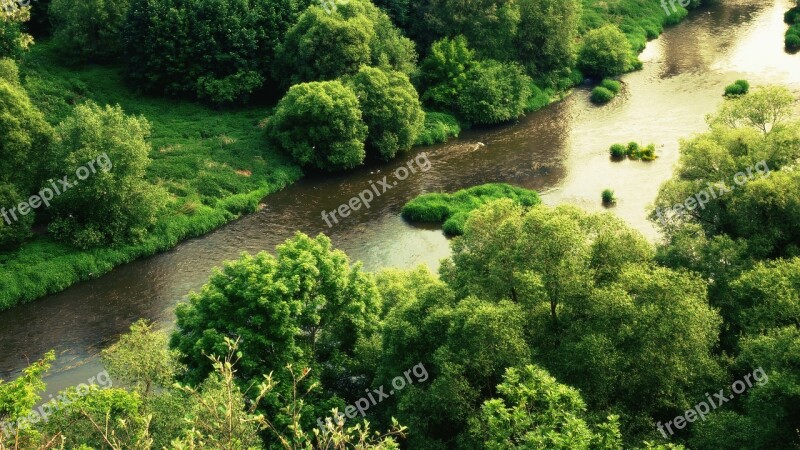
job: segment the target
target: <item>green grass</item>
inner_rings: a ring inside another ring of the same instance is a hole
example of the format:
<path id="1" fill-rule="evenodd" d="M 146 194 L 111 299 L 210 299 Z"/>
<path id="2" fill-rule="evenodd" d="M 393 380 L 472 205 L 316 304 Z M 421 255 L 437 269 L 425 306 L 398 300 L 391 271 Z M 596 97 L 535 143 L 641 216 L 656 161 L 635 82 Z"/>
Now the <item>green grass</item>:
<path id="1" fill-rule="evenodd" d="M 23 61 L 20 72 L 33 102 L 43 110 L 47 119 L 55 125 L 68 115 L 76 104 L 89 100 L 102 104 L 120 104 L 127 114 L 144 115 L 152 124 L 152 163 L 147 175 L 149 180 L 166 188 L 172 197 L 171 205 L 148 236 L 141 243 L 113 248 L 101 248 L 84 251 L 53 241 L 46 236 L 37 238 L 14 252 L 0 253 L 0 310 L 62 290 L 79 281 L 98 277 L 118 265 L 174 247 L 182 240 L 207 233 L 242 215 L 256 210 L 260 199 L 299 179 L 302 171 L 278 152 L 265 146 L 261 126 L 263 119 L 271 113 L 271 107 L 257 107 L 225 111 L 215 110 L 191 102 L 145 97 L 124 85 L 120 68 L 91 66 L 77 69 L 58 66 L 52 45 L 38 42 Z"/>
<path id="2" fill-rule="evenodd" d="M 541 203 L 538 194 L 534 191 L 500 183 L 490 183 L 458 191 L 454 193 L 430 193 L 421 195 L 408 202 L 403 208 L 401 214 L 403 218 L 409 221 L 419 222 L 442 223 L 444 232 L 449 235 L 463 235 L 464 225 L 470 212 L 493 200 L 504 198 L 509 198 L 522 206 L 533 206 Z"/>
<path id="3" fill-rule="evenodd" d="M 446 142 L 449 138 L 458 136 L 461 130 L 461 126 L 456 118 L 450 114 L 437 112 L 429 112 L 425 111 L 425 121 L 423 130 L 416 140 L 415 145 L 430 145 L 438 143 Z"/>

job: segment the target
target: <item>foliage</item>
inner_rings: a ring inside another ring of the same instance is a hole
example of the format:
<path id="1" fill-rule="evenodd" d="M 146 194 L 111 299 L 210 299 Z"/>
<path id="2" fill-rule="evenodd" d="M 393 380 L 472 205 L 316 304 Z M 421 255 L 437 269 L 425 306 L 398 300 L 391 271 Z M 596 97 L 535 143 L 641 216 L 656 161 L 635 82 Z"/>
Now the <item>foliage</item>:
<path id="1" fill-rule="evenodd" d="M 576 57 L 574 44 L 577 37 L 578 25 L 581 13 L 581 3 L 577 0 L 523 0 L 519 2 L 520 18 L 515 39 L 517 50 L 516 59 L 525 67 L 528 74 L 537 78 L 559 76 L 569 71 L 575 65 Z"/>
<path id="2" fill-rule="evenodd" d="M 609 150 L 612 157 L 617 158 L 624 158 L 627 154 L 627 149 L 625 145 L 616 143 L 611 145 Z"/>
<path id="3" fill-rule="evenodd" d="M 331 171 L 353 168 L 363 163 L 365 156 L 364 144 L 368 131 L 362 120 L 362 113 L 359 102 L 354 91 L 339 81 L 303 83 L 293 86 L 276 107 L 275 114 L 269 118 L 266 129 L 267 140 L 273 145 L 288 154 L 301 166 Z"/>
<path id="4" fill-rule="evenodd" d="M 48 228 L 56 238 L 73 244 L 83 249 L 104 244 L 118 244 L 128 242 L 140 242 L 155 223 L 159 212 L 167 204 L 164 192 L 144 179 L 147 167 L 150 163 L 148 138 L 150 134 L 150 124 L 142 117 L 126 116 L 120 107 L 101 107 L 91 102 L 75 108 L 74 113 L 57 127 L 57 138 L 54 146 L 63 170 L 75 184 L 53 199 L 52 213 L 55 218 Z M 80 167 L 85 169 L 86 178 L 81 180 Z"/>
<path id="5" fill-rule="evenodd" d="M 367 0 L 351 0 L 343 4 L 337 4 L 335 9 L 328 13 L 321 7 L 312 5 L 301 14 L 298 20 L 289 30 L 277 49 L 278 79 L 293 84 L 304 82 L 330 80 L 348 74 L 355 74 L 362 65 L 371 65 L 386 70 L 399 71 L 410 75 L 416 64 L 416 54 L 413 43 L 405 37 L 392 23 L 387 15 Z"/>
<path id="6" fill-rule="evenodd" d="M 16 60 L 20 59 L 29 48 L 33 42 L 33 37 L 26 33 L 24 24 L 30 20 L 30 7 L 26 6 L 22 7 L 12 4 L 13 12 L 9 13 L 4 10 L 0 15 L 0 58 L 10 58 Z"/>
<path id="7" fill-rule="evenodd" d="M 405 74 L 363 66 L 356 74 L 346 79 L 345 84 L 351 88 L 358 99 L 364 122 L 367 127 L 366 147 L 373 158 L 388 160 L 400 153 L 408 151 L 418 138 L 424 124 L 425 114 L 422 109 L 417 92 Z"/>
<path id="8" fill-rule="evenodd" d="M 592 77 L 601 78 L 620 74 L 630 69 L 635 58 L 629 41 L 619 28 L 613 25 L 605 25 L 605 26 L 589 31 L 584 38 L 578 57 L 578 67 L 584 74 Z"/>
<path id="9" fill-rule="evenodd" d="M 496 183 L 477 186 L 451 193 L 433 193 L 423 194 L 413 199 L 404 205 L 401 213 L 404 218 L 409 221 L 442 223 L 444 232 L 450 235 L 458 235 L 463 234 L 465 223 L 470 212 L 493 200 L 504 198 L 512 199 L 516 204 L 528 207 L 541 203 L 538 194 L 533 191 L 504 184 Z"/>
<path id="10" fill-rule="evenodd" d="M 746 94 L 749 92 L 749 83 L 745 80 L 738 80 L 731 84 L 725 87 L 725 97 L 734 97 Z"/>
<path id="11" fill-rule="evenodd" d="M 474 63 L 465 74 L 465 80 L 463 88 L 458 94 L 455 107 L 459 115 L 469 123 L 480 124 L 492 124 L 505 122 L 516 118 L 523 113 L 527 105 L 530 94 L 530 79 L 519 65 L 514 63 L 503 63 L 491 60 L 487 60 Z"/>
<path id="12" fill-rule="evenodd" d="M 613 190 L 609 189 L 604 189 L 601 194 L 601 197 L 603 205 L 609 206 L 611 205 L 616 204 L 616 198 Z"/>
<path id="13" fill-rule="evenodd" d="M 306 5 L 303 0 L 283 0 L 272 2 L 244 0 L 132 0 L 123 35 L 128 64 L 128 75 L 133 84 L 142 89 L 178 96 L 193 96 L 214 103 L 226 103 L 242 101 L 261 88 L 268 76 L 275 61 L 273 49 L 286 32 L 300 10 Z"/>
<path id="14" fill-rule="evenodd" d="M 452 108 L 455 100 L 466 84 L 466 72 L 475 62 L 475 54 L 468 46 L 467 40 L 462 34 L 453 38 L 444 38 L 433 43 L 428 54 L 420 65 L 417 81 L 424 101 L 436 108 L 448 110 Z"/>
<path id="15" fill-rule="evenodd" d="M 751 127 L 759 130 L 765 135 L 774 129 L 781 126 L 791 115 L 791 108 L 795 98 L 788 89 L 780 86 L 764 86 L 756 89 L 752 94 L 734 99 L 724 103 L 718 112 L 708 118 L 709 124 L 713 126 L 721 126 L 733 128 Z"/>
<path id="16" fill-rule="evenodd" d="M 619 93 L 621 87 L 621 83 L 616 80 L 606 78 L 601 81 L 600 86 L 607 89 L 615 94 Z"/>
<path id="17" fill-rule="evenodd" d="M 129 333 L 122 335 L 118 341 L 102 351 L 103 362 L 111 377 L 119 383 L 126 384 L 146 399 L 158 388 L 167 388 L 183 369 L 178 362 L 179 354 L 174 350 L 168 348 L 169 335 L 163 331 L 155 331 L 152 325 L 143 320 L 139 320 L 131 325 Z"/>
<path id="18" fill-rule="evenodd" d="M 602 86 L 598 86 L 592 89 L 591 96 L 591 101 L 596 104 L 603 104 L 608 102 L 615 97 L 615 93 L 614 92 Z"/>
<path id="19" fill-rule="evenodd" d="M 116 59 L 123 50 L 122 41 L 122 31 L 130 5 L 130 0 L 93 0 L 78 2 L 74 2 L 66 0 L 52 0 L 49 7 L 48 14 L 54 27 L 53 38 L 57 46 L 72 58 L 97 61 Z"/>
<path id="20" fill-rule="evenodd" d="M 25 241 L 32 236 L 31 229 L 34 222 L 34 213 L 30 212 L 26 215 L 22 215 L 17 211 L 16 213 L 18 220 L 13 220 L 13 216 L 5 209 L 13 207 L 28 199 L 22 197 L 14 186 L 6 183 L 0 183 L 0 205 L 5 205 L 0 207 L 0 214 L 5 214 L 5 217 L 0 218 L 0 250 L 3 251 L 13 250 L 17 248 Z"/>
<path id="21" fill-rule="evenodd" d="M 0 182 L 9 183 L 15 186 L 19 194 L 24 197 L 36 190 L 53 171 L 55 162 L 50 150 L 50 146 L 53 139 L 53 130 L 45 120 L 44 115 L 32 104 L 26 91 L 16 82 L 0 79 Z"/>
<path id="22" fill-rule="evenodd" d="M 457 137 L 461 130 L 458 120 L 453 116 L 445 113 L 426 111 L 423 126 L 414 144 L 417 145 L 429 145 L 446 142 L 448 138 Z"/>
<path id="23" fill-rule="evenodd" d="M 586 418 L 586 406 L 578 390 L 560 383 L 543 369 L 532 365 L 528 365 L 520 369 L 512 368 L 507 369 L 497 390 L 504 398 L 487 400 L 482 406 L 480 418 L 471 422 L 471 432 L 475 441 L 483 442 L 482 448 L 489 450 L 527 449 L 532 448 L 590 450 L 615 450 L 623 447 L 616 416 L 609 417 L 609 422 L 598 425 L 597 431 L 592 430 Z"/>

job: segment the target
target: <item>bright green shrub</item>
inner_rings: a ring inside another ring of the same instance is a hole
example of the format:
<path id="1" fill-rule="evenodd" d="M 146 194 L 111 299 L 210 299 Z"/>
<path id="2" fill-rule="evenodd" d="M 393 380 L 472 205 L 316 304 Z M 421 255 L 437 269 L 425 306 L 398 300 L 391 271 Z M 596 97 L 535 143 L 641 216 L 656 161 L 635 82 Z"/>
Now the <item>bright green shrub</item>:
<path id="1" fill-rule="evenodd" d="M 617 158 L 622 158 L 626 156 L 627 150 L 625 146 L 621 144 L 613 144 L 610 148 L 610 153 L 612 157 Z"/>
<path id="2" fill-rule="evenodd" d="M 409 150 L 421 132 L 425 118 L 417 92 L 405 74 L 398 72 L 364 66 L 354 75 L 344 81 L 355 93 L 359 101 L 364 121 L 367 126 L 366 148 L 370 156 L 388 161 L 398 154 Z"/>
<path id="3" fill-rule="evenodd" d="M 800 25 L 792 25 L 786 33 L 785 38 L 785 47 L 790 50 L 795 50 L 800 48 Z"/>
<path id="4" fill-rule="evenodd" d="M 614 191 L 610 189 L 606 189 L 602 191 L 601 196 L 602 201 L 603 205 L 607 205 L 606 206 L 615 204 L 616 202 Z"/>
<path id="5" fill-rule="evenodd" d="M 425 112 L 425 119 L 423 127 L 414 145 L 429 145 L 446 142 L 448 138 L 458 136 L 461 130 L 458 120 L 453 116 L 449 114 L 437 112 Z"/>
<path id="6" fill-rule="evenodd" d="M 120 107 L 100 106 L 90 102 L 75 108 L 74 113 L 58 126 L 55 149 L 61 163 L 61 169 L 75 184 L 52 200 L 53 221 L 48 229 L 58 239 L 82 248 L 142 241 L 148 231 L 155 223 L 159 212 L 166 204 L 166 198 L 161 189 L 154 186 L 144 179 L 146 170 L 151 161 L 149 157 L 150 145 L 147 141 L 150 133 L 150 124 L 142 117 L 126 116 Z"/>
<path id="7" fill-rule="evenodd" d="M 529 97 L 531 80 L 524 72 L 521 66 L 515 63 L 503 63 L 492 60 L 484 60 L 473 65 L 466 73 L 466 78 L 463 90 L 458 93 L 456 108 L 460 117 L 464 118 L 468 123 L 483 124 L 492 124 L 504 122 L 515 118 L 523 114 Z"/>
<path id="8" fill-rule="evenodd" d="M 266 127 L 267 138 L 272 145 L 288 154 L 301 166 L 330 171 L 349 169 L 362 164 L 365 158 L 365 149 L 364 144 L 368 131 L 362 120 L 362 114 L 358 100 L 354 92 L 339 81 L 301 83 L 293 86 L 277 105 L 275 113 L 269 120 Z"/>
<path id="9" fill-rule="evenodd" d="M 619 81 L 611 79 L 603 79 L 600 86 L 610 91 L 615 94 L 619 93 L 621 88 L 621 84 Z"/>
<path id="10" fill-rule="evenodd" d="M 615 93 L 604 87 L 598 86 L 593 89 L 591 95 L 591 101 L 596 104 L 601 104 L 606 103 L 615 97 Z"/>
<path id="11" fill-rule="evenodd" d="M 639 144 L 635 142 L 631 141 L 632 142 L 629 142 L 627 146 L 626 155 L 633 158 L 636 158 L 638 154 L 639 150 Z"/>
<path id="12" fill-rule="evenodd" d="M 466 72 L 475 62 L 475 54 L 468 46 L 465 36 L 457 36 L 453 38 L 445 38 L 433 43 L 429 53 L 420 65 L 416 81 L 422 93 L 423 101 L 434 108 L 444 110 L 452 110 L 455 100 L 466 84 Z"/>
<path id="13" fill-rule="evenodd" d="M 535 191 L 525 189 L 501 183 L 490 183 L 458 191 L 454 193 L 430 193 L 421 195 L 413 199 L 404 205 L 401 214 L 403 218 L 410 221 L 423 222 L 443 223 L 443 231 L 449 235 L 458 235 L 463 234 L 463 228 L 470 212 L 491 201 L 502 198 L 508 198 L 520 205 L 528 207 L 541 203 L 539 196 Z"/>
<path id="14" fill-rule="evenodd" d="M 729 97 L 733 97 L 743 95 L 749 93 L 749 83 L 745 80 L 738 80 L 730 85 L 726 86 L 725 91 L 725 96 Z"/>
<path id="15" fill-rule="evenodd" d="M 655 144 L 650 144 L 643 148 L 639 152 L 639 158 L 645 161 L 652 161 L 657 157 L 655 153 Z"/>
<path id="16" fill-rule="evenodd" d="M 0 78 L 13 84 L 19 84 L 19 70 L 17 65 L 12 59 L 8 58 L 0 58 Z"/>
<path id="17" fill-rule="evenodd" d="M 587 76 L 598 78 L 620 74 L 631 68 L 631 62 L 635 57 L 630 43 L 624 33 L 614 25 L 606 25 L 600 28 L 589 31 L 584 38 L 578 57 L 578 67 Z"/>
<path id="18" fill-rule="evenodd" d="M 49 16 L 54 27 L 53 40 L 62 51 L 74 58 L 93 60 L 104 60 L 117 58 L 122 52 L 122 30 L 124 26 L 131 0 L 84 0 L 80 1 L 64 0 L 52 0 L 49 9 Z"/>

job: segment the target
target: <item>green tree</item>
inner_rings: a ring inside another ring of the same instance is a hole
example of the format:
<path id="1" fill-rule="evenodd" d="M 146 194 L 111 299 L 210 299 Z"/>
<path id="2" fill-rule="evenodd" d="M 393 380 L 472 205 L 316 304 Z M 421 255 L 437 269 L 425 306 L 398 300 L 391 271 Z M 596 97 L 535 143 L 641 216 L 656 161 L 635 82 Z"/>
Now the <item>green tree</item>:
<path id="1" fill-rule="evenodd" d="M 365 155 L 364 143 L 367 137 L 367 128 L 362 121 L 362 112 L 357 98 L 354 92 L 339 81 L 305 83 L 293 86 L 276 107 L 275 114 L 270 118 L 266 128 L 267 139 L 274 146 L 290 155 L 301 166 L 332 171 L 353 168 L 363 163 Z"/>
<path id="2" fill-rule="evenodd" d="M 616 416 L 609 417 L 609 421 L 598 426 L 595 432 L 588 422 L 585 404 L 578 390 L 560 383 L 544 370 L 531 364 L 519 369 L 513 368 L 507 369 L 497 390 L 503 398 L 487 400 L 483 405 L 480 416 L 472 421 L 471 430 L 474 441 L 484 443 L 481 447 L 487 450 L 533 449 L 615 450 L 623 447 Z"/>
<path id="3" fill-rule="evenodd" d="M 417 81 L 423 94 L 422 98 L 427 103 L 436 108 L 447 110 L 452 108 L 456 98 L 467 83 L 466 72 L 475 62 L 475 56 L 473 51 L 469 49 L 467 41 L 463 34 L 452 38 L 444 38 L 433 43 L 428 54 L 421 63 Z"/>
<path id="4" fill-rule="evenodd" d="M 576 0 L 521 0 L 519 4 L 520 12 L 520 21 L 516 37 L 517 59 L 532 77 L 545 77 L 549 75 L 562 75 L 570 70 L 575 65 L 576 59 L 574 43 L 576 39 L 581 12 L 581 3 Z"/>
<path id="5" fill-rule="evenodd" d="M 0 182 L 14 184 L 19 195 L 26 196 L 40 187 L 46 178 L 52 174 L 56 163 L 50 151 L 53 138 L 53 129 L 46 121 L 43 114 L 33 105 L 24 89 L 16 82 L 0 79 Z M 9 204 L 2 204 L 7 207 L 14 206 Z"/>
<path id="6" fill-rule="evenodd" d="M 176 350 L 168 348 L 169 336 L 165 331 L 155 331 L 152 324 L 140 320 L 131 325 L 130 332 L 122 335 L 116 343 L 103 350 L 102 355 L 104 365 L 114 380 L 121 384 L 127 384 L 146 399 L 151 395 L 156 388 L 167 388 L 181 372 L 182 368 L 178 362 L 179 354 Z"/>
<path id="7" fill-rule="evenodd" d="M 25 32 L 25 23 L 30 20 L 30 6 L 15 8 L 13 12 L 9 13 L 5 11 L 0 12 L 0 58 L 10 58 L 18 61 L 33 42 L 33 37 Z M 15 3 L 12 8 L 18 5 Z"/>
<path id="8" fill-rule="evenodd" d="M 346 79 L 345 83 L 353 90 L 358 98 L 368 133 L 365 145 L 373 157 L 387 160 L 409 150 L 416 140 L 422 130 L 425 114 L 420 104 L 417 92 L 406 75 L 399 72 L 388 71 L 364 66 L 354 75 Z"/>
<path id="9" fill-rule="evenodd" d="M 599 79 L 620 74 L 630 69 L 632 61 L 635 57 L 630 43 L 624 33 L 616 25 L 606 25 L 600 28 L 589 31 L 585 36 L 578 56 L 578 68 L 586 75 Z"/>
<path id="10" fill-rule="evenodd" d="M 151 125 L 142 117 L 126 116 L 119 106 L 98 106 L 92 102 L 76 107 L 72 114 L 57 127 L 57 138 L 54 146 L 61 162 L 61 170 L 70 177 L 72 187 L 54 198 L 52 210 L 54 219 L 48 228 L 57 238 L 84 248 L 104 244 L 118 244 L 142 239 L 147 231 L 155 222 L 161 209 L 166 204 L 166 197 L 161 188 L 154 186 L 144 179 L 146 169 L 150 163 L 148 139 Z"/>
<path id="11" fill-rule="evenodd" d="M 792 114 L 792 105 L 795 99 L 793 94 L 787 88 L 780 86 L 764 86 L 758 88 L 750 94 L 724 102 L 718 113 L 710 117 L 709 121 L 711 125 L 723 125 L 730 128 L 751 127 L 756 129 L 765 135 L 776 128 L 781 126 Z"/>
<path id="12" fill-rule="evenodd" d="M 332 80 L 343 75 L 356 73 L 362 65 L 372 65 L 383 69 L 399 71 L 408 74 L 414 70 L 416 58 L 413 42 L 402 36 L 386 14 L 367 0 L 352 0 L 344 4 L 337 4 L 335 10 L 328 12 L 318 6 L 309 7 L 287 33 L 284 39 L 277 49 L 278 69 L 278 78 L 292 84 L 311 81 Z"/>
<path id="13" fill-rule="evenodd" d="M 485 60 L 472 65 L 466 73 L 464 88 L 458 94 L 456 107 L 459 115 L 468 122 L 479 124 L 493 124 L 512 120 L 523 114 L 526 105 L 531 92 L 530 88 L 531 80 L 524 72 L 521 66 L 515 63 L 502 63 L 491 60 Z"/>
<path id="14" fill-rule="evenodd" d="M 78 2 L 73 2 L 66 0 L 53 0 L 50 4 L 48 12 L 54 28 L 53 39 L 58 47 L 72 57 L 90 60 L 108 60 L 117 58 L 123 49 L 122 44 L 122 32 L 130 4 L 130 0 L 94 0 Z"/>

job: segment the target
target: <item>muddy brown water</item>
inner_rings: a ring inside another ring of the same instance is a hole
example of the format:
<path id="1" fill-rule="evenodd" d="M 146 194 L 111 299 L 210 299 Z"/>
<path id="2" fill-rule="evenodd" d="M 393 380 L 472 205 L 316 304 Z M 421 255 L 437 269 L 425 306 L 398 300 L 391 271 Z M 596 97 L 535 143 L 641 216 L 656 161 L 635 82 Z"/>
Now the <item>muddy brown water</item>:
<path id="1" fill-rule="evenodd" d="M 619 204 L 611 210 L 655 241 L 659 235 L 645 217 L 661 183 L 670 177 L 678 157 L 679 139 L 705 130 L 704 116 L 718 108 L 724 86 L 742 77 L 754 85 L 773 83 L 800 90 L 800 56 L 783 52 L 783 15 L 790 1 L 727 0 L 701 10 L 648 45 L 642 56 L 644 70 L 623 76 L 623 92 L 608 105 L 596 108 L 588 100 L 590 90 L 584 86 L 562 101 L 506 126 L 466 131 L 456 141 L 416 150 L 410 155 L 380 166 L 367 167 L 332 177 L 307 178 L 264 199 L 265 208 L 198 239 L 188 240 L 170 251 L 125 265 L 98 279 L 78 284 L 62 292 L 0 313 L 0 378 L 12 378 L 29 362 L 55 348 L 58 358 L 48 379 L 48 393 L 82 383 L 103 370 L 96 354 L 141 317 L 171 328 L 176 304 L 205 282 L 216 266 L 245 252 L 270 251 L 298 230 L 313 235 L 324 231 L 340 249 L 372 271 L 385 267 L 407 268 L 424 263 L 435 269 L 440 259 L 449 255 L 448 242 L 438 228 L 406 224 L 398 215 L 403 204 L 420 193 L 455 190 L 487 182 L 505 182 L 540 191 L 546 204 L 571 203 L 592 211 L 601 211 L 600 192 L 607 187 L 615 191 Z M 386 177 L 392 187 L 373 200 L 369 209 L 362 207 L 329 228 L 322 218 L 322 210 L 331 211 L 379 181 Z M 607 148 L 614 142 L 657 143 L 659 158 L 653 162 L 610 162 Z M 426 151 L 431 169 L 411 173 L 402 182 L 392 176 L 393 170 Z"/>

